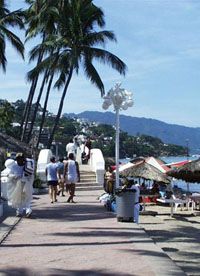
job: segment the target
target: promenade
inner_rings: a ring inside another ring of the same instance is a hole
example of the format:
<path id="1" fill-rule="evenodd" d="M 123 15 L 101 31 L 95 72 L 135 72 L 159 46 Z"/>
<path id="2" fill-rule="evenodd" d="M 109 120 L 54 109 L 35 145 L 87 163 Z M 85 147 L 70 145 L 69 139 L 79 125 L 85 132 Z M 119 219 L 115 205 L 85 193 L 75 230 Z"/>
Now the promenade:
<path id="1" fill-rule="evenodd" d="M 35 195 L 33 203 L 33 214 L 31 219 L 23 218 L 18 219 L 13 216 L 9 217 L 1 223 L 0 268 L 0 275 L 139 275 L 147 275 L 151 276 L 156 275 L 186 275 L 162 250 L 146 233 L 142 227 L 133 223 L 127 223 L 117 222 L 115 215 L 106 211 L 104 207 L 97 199 L 102 191 L 77 191 L 75 199 L 77 204 L 66 203 L 66 197 L 58 197 L 58 203 L 51 204 L 47 194 Z"/>

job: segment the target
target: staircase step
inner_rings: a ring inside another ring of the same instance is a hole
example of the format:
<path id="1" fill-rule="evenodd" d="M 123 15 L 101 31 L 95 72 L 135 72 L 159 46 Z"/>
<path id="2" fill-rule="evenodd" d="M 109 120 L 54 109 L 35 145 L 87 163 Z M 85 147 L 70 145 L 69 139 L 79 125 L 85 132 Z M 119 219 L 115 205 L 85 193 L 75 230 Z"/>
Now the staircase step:
<path id="1" fill-rule="evenodd" d="M 81 177 L 96 177 L 96 174 L 81 174 L 80 172 Z"/>
<path id="2" fill-rule="evenodd" d="M 77 184 L 76 182 L 76 187 L 83 186 L 98 186 L 96 185 L 103 186 L 95 182 L 78 182 Z"/>
<path id="3" fill-rule="evenodd" d="M 84 187 L 76 187 L 76 190 L 79 191 L 85 191 L 83 190 L 87 191 L 98 190 L 103 190 L 102 186 L 98 186 L 100 185 L 96 186 Z"/>
<path id="4" fill-rule="evenodd" d="M 80 170 L 80 174 L 85 176 L 88 175 L 93 176 L 97 174 L 93 172 L 81 172 Z"/>
<path id="5" fill-rule="evenodd" d="M 87 179 L 89 178 L 83 179 L 81 177 L 81 182 L 86 183 L 84 182 L 88 183 L 86 182 L 91 183 L 92 181 L 92 183 L 96 182 L 96 178 L 92 179 Z"/>
<path id="6" fill-rule="evenodd" d="M 89 191 L 96 190 L 103 191 L 103 189 L 102 185 L 97 183 L 96 180 L 96 173 L 92 171 L 89 165 L 81 165 L 79 166 L 80 172 L 80 176 L 81 182 L 77 183 L 76 184 L 76 190 L 79 191 Z"/>

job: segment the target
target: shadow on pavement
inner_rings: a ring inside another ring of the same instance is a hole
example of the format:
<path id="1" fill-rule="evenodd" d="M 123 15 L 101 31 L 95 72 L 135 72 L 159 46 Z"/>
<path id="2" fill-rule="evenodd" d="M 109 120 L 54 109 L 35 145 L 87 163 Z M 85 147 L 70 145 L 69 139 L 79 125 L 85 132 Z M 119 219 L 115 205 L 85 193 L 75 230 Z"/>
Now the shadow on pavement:
<path id="1" fill-rule="evenodd" d="M 116 216 L 112 213 L 106 211 L 103 206 L 95 206 L 95 208 L 88 204 L 81 205 L 77 204 L 69 204 L 63 207 L 64 206 L 58 203 L 56 204 L 38 209 L 34 209 L 34 205 L 33 208 L 33 213 L 32 218 L 35 219 L 43 219 L 56 220 L 63 221 L 61 220 L 68 221 L 76 221 L 93 220 L 106 219 L 111 217 L 115 217 Z"/>
<path id="2" fill-rule="evenodd" d="M 36 270 L 32 271 L 26 268 L 18 268 L 12 267 L 12 268 L 4 270 L 0 270 L 0 273 L 5 276 L 23 276 L 43 275 L 55 276 L 60 275 L 73 276 L 110 276 L 114 274 L 112 273 L 110 273 L 105 270 L 74 270 L 54 269 L 49 269 L 49 270 L 44 272 L 44 275 L 43 272 L 42 271 L 38 271 Z M 132 273 L 130 274 L 115 273 L 116 276 L 135 276 L 137 275 Z"/>
<path id="3" fill-rule="evenodd" d="M 82 242 L 62 243 L 64 242 L 58 243 L 60 242 L 54 243 L 51 242 L 47 243 L 41 243 L 35 244 L 37 243 L 32 244 L 28 243 L 20 244 L 1 244 L 1 247 L 9 248 L 9 247 L 13 248 L 30 247 L 49 247 L 56 246 L 54 247 L 64 246 L 68 247 L 75 246 L 98 246 L 111 245 L 115 245 L 139 243 L 151 243 L 153 242 L 149 239 L 150 240 L 137 240 L 131 239 L 133 240 L 124 241 L 126 240 L 121 240 L 110 242 L 109 241 L 103 242 Z"/>

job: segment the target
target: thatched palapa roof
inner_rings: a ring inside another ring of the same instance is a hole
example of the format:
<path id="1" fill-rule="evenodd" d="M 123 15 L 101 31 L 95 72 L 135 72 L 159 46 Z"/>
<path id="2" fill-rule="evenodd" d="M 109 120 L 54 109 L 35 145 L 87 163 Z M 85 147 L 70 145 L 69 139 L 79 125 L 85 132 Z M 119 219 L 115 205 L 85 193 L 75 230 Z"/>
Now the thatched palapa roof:
<path id="1" fill-rule="evenodd" d="M 187 163 L 180 167 L 175 169 L 173 169 L 167 173 L 170 176 L 174 177 L 174 178 L 183 180 L 187 182 L 196 182 L 200 183 L 200 159 L 199 159 Z"/>
<path id="2" fill-rule="evenodd" d="M 163 173 L 153 166 L 149 164 L 143 160 L 141 160 L 136 163 L 132 163 L 130 162 L 124 165 L 120 166 L 119 171 L 119 172 L 121 176 L 130 177 L 145 178 L 143 179 L 153 180 L 159 182 L 169 183 L 170 181 L 168 177 Z"/>

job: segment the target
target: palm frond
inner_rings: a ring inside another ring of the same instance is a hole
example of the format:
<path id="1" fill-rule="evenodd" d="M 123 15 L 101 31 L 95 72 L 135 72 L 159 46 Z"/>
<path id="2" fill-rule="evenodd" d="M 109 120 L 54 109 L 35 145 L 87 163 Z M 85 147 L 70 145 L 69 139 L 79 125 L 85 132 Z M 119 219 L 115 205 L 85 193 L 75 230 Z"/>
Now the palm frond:
<path id="1" fill-rule="evenodd" d="M 51 55 L 42 60 L 39 64 L 37 64 L 35 68 L 31 70 L 27 73 L 27 80 L 30 81 L 34 79 L 34 78 L 40 74 L 41 74 L 47 70 L 48 67 L 49 73 L 49 74 L 56 71 L 57 67 L 57 63 L 59 55 L 58 56 L 58 52 L 54 53 L 51 53 Z"/>
<path id="2" fill-rule="evenodd" d="M 67 50 L 64 51 L 59 54 L 58 62 L 59 66 L 60 69 L 65 71 L 68 75 L 69 71 L 70 66 L 71 68 L 71 55 L 69 51 Z"/>
<path id="3" fill-rule="evenodd" d="M 111 41 L 117 42 L 117 40 L 115 34 L 111 31 L 102 31 L 98 32 L 91 32 L 89 33 L 84 37 L 83 44 L 85 43 L 87 45 L 92 46 L 96 44 L 98 44 L 104 46 L 105 44 L 108 40 Z"/>
<path id="4" fill-rule="evenodd" d="M 127 70 L 127 67 L 125 63 L 119 58 L 115 55 L 103 49 L 90 47 L 90 48 L 85 47 L 84 50 L 84 54 L 88 55 L 95 59 L 104 64 L 107 64 L 120 73 L 120 74 L 125 75 Z"/>
<path id="5" fill-rule="evenodd" d="M 21 29 L 25 28 L 24 27 L 24 24 L 22 19 L 24 18 L 24 12 L 21 9 L 11 12 L 10 13 L 8 9 L 7 12 L 4 16 L 5 17 L 1 18 L 1 23 L 7 25 L 7 24 L 13 27 L 17 26 L 18 27 Z"/>
<path id="6" fill-rule="evenodd" d="M 39 44 L 32 49 L 29 53 L 29 62 L 33 61 L 38 57 L 41 52 L 43 52 L 43 54 L 47 54 L 47 55 L 51 52 L 53 51 L 51 50 L 55 50 L 55 41 L 50 39 L 49 39 L 45 41 L 40 44 Z"/>
<path id="7" fill-rule="evenodd" d="M 59 89 L 65 84 L 66 80 L 66 74 L 63 72 L 61 72 L 57 81 L 55 82 L 54 87 L 55 88 Z"/>
<path id="8" fill-rule="evenodd" d="M 85 10 L 83 7 L 82 17 L 83 15 L 82 23 L 83 21 L 83 30 L 88 31 L 86 30 L 91 30 L 94 28 L 95 24 L 99 26 L 101 28 L 103 28 L 105 25 L 104 15 L 103 10 L 95 5 L 90 1 L 91 2 L 87 5 L 83 3 L 85 6 Z"/>
<path id="9" fill-rule="evenodd" d="M 0 65 L 5 73 L 6 70 L 6 68 L 7 60 L 5 54 L 5 48 L 6 48 L 4 36 L 1 34 L 0 35 L 0 46 L 1 44 L 0 51 Z"/>
<path id="10" fill-rule="evenodd" d="M 3 27 L 1 27 L 1 29 L 5 35 L 6 37 L 11 43 L 20 55 L 24 58 L 24 46 L 20 39 L 12 32 L 7 29 Z"/>
<path id="11" fill-rule="evenodd" d="M 104 85 L 97 71 L 89 59 L 85 58 L 84 61 L 84 72 L 86 76 L 91 82 L 93 84 L 100 90 L 101 94 L 102 97 L 105 94 Z"/>
<path id="12" fill-rule="evenodd" d="M 32 81 L 35 77 L 41 74 L 46 71 L 47 68 L 49 68 L 49 72 L 52 64 L 52 57 L 48 57 L 42 61 L 34 68 L 27 73 L 27 79 L 28 81 Z"/>

